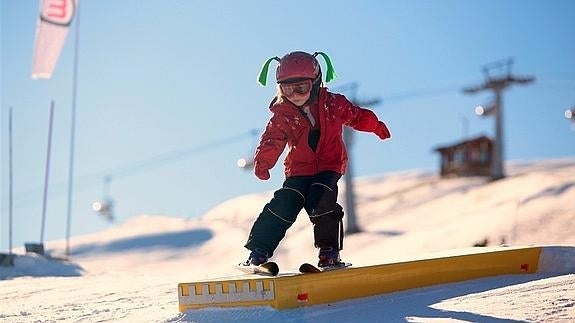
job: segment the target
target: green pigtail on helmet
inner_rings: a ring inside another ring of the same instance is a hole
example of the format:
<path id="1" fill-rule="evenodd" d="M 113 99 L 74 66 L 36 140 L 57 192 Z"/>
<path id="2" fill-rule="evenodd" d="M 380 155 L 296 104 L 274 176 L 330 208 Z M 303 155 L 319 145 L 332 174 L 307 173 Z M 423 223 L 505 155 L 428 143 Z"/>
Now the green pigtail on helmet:
<path id="1" fill-rule="evenodd" d="M 331 60 L 328 55 L 323 52 L 316 52 L 312 55 L 315 57 L 319 55 L 322 56 L 326 63 L 327 68 L 326 71 L 326 84 L 336 78 L 336 73 Z M 267 82 L 267 77 L 269 70 L 269 66 L 273 60 L 281 62 L 281 58 L 275 56 L 268 59 L 263 65 L 258 76 L 257 82 L 262 86 L 266 86 Z"/>
<path id="2" fill-rule="evenodd" d="M 258 83 L 262 86 L 266 86 L 267 82 L 267 77 L 270 63 L 274 60 L 280 62 L 280 58 L 276 56 L 275 57 L 269 58 L 263 65 L 260 71 L 258 78 Z"/>
<path id="3" fill-rule="evenodd" d="M 328 55 L 322 52 L 316 52 L 312 55 L 315 57 L 318 55 L 322 56 L 323 58 L 326 62 L 327 67 L 326 74 L 326 83 L 328 83 L 332 80 L 335 79 L 336 75 L 335 70 L 332 64 L 331 60 Z"/>

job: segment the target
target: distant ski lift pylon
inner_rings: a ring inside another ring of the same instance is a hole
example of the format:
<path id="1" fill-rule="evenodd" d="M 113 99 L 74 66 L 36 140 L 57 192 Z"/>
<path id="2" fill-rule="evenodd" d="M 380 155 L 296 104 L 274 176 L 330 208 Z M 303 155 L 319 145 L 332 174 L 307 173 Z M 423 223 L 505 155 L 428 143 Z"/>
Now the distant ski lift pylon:
<path id="1" fill-rule="evenodd" d="M 574 106 L 569 109 L 567 109 L 564 113 L 565 118 L 569 119 L 570 121 L 575 122 L 575 106 Z"/>
<path id="2" fill-rule="evenodd" d="M 238 167 L 247 171 L 253 169 L 254 165 L 254 159 L 253 155 L 256 147 L 256 142 L 258 134 L 258 129 L 252 129 L 250 133 L 250 134 L 252 141 L 252 146 L 250 152 L 247 157 L 238 159 L 237 161 L 237 165 Z"/>
<path id="3" fill-rule="evenodd" d="M 575 106 L 574 106 L 569 109 L 567 109 L 564 113 L 565 118 L 566 118 L 571 121 L 571 130 L 575 131 Z"/>
<path id="4" fill-rule="evenodd" d="M 92 203 L 92 210 L 105 219 L 110 222 L 114 220 L 114 214 L 113 210 L 114 206 L 114 201 L 110 196 L 109 192 L 110 190 L 111 176 L 104 176 L 104 191 L 102 200 Z"/>
<path id="5" fill-rule="evenodd" d="M 242 158 L 238 159 L 237 164 L 238 167 L 243 169 L 245 170 L 249 170 L 253 168 L 254 164 L 254 162 L 253 157 L 250 157 L 246 158 Z"/>
<path id="6" fill-rule="evenodd" d="M 98 201 L 97 201 L 92 204 L 92 208 L 96 213 L 104 218 L 108 221 L 110 221 L 110 222 L 114 220 L 113 208 L 114 204 L 113 200 L 109 199 L 108 200 Z"/>

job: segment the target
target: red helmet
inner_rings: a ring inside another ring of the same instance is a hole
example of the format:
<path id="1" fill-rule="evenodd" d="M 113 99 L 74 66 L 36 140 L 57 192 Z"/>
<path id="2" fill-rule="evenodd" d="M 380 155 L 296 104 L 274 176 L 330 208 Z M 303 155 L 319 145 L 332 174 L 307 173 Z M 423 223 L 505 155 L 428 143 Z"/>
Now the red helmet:
<path id="1" fill-rule="evenodd" d="M 270 63 L 275 60 L 279 62 L 276 72 L 276 77 L 277 83 L 281 83 L 291 79 L 309 79 L 321 81 L 321 69 L 316 57 L 318 55 L 322 56 L 326 62 L 327 67 L 326 78 L 326 82 L 329 82 L 335 78 L 335 71 L 328 55 L 322 52 L 315 52 L 313 55 L 302 51 L 295 51 L 284 56 L 280 59 L 279 57 L 272 57 L 267 60 L 262 67 L 258 76 L 258 83 L 264 86 L 267 84 L 267 76 Z"/>
<path id="2" fill-rule="evenodd" d="M 320 73 L 320 66 L 315 56 L 305 52 L 299 51 L 295 51 L 287 54 L 280 59 L 279 64 L 276 70 L 276 79 L 277 83 L 281 83 L 287 80 L 304 78 L 314 80 Z"/>

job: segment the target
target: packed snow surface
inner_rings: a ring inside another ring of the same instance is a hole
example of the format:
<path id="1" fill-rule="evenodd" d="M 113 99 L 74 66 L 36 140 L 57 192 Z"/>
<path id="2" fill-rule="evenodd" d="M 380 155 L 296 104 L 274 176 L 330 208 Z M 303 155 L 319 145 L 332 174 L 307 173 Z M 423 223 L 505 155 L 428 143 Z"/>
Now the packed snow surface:
<path id="1" fill-rule="evenodd" d="M 575 198 L 575 159 L 562 159 L 515 163 L 508 166 L 509 177 L 492 183 L 484 178 L 464 178 L 442 179 L 435 174 L 416 171 L 386 174 L 359 179 L 355 182 L 358 222 L 363 232 L 346 236 L 342 258 L 357 266 L 387 263 L 430 254 L 439 254 L 480 244 L 520 246 L 533 245 L 553 246 L 541 260 L 544 270 L 535 274 L 501 276 L 429 287 L 334 303 L 290 310 L 278 310 L 266 307 L 244 308 L 212 308 L 178 313 L 177 283 L 234 274 L 233 266 L 248 256 L 243 246 L 253 221 L 274 192 L 268 192 L 238 197 L 217 206 L 200 218 L 194 219 L 147 215 L 136 216 L 111 226 L 108 230 L 72 238 L 69 261 L 58 259 L 64 252 L 65 241 L 50 241 L 45 244 L 51 257 L 42 257 L 17 250 L 13 267 L 0 267 L 0 322 L 99 322 L 103 321 L 146 322 L 225 322 L 230 321 L 277 322 L 575 322 Z M 273 257 L 284 270 L 293 270 L 302 262 L 316 259 L 311 224 L 302 212 Z"/>

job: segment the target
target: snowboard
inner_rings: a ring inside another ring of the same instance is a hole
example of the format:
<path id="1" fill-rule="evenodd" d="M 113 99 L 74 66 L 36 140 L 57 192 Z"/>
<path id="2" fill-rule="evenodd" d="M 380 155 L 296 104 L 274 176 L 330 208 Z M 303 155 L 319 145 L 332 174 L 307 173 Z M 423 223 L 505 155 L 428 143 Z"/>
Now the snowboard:
<path id="1" fill-rule="evenodd" d="M 351 266 L 353 265 L 350 263 L 341 263 L 335 266 L 331 266 L 319 268 L 309 263 L 303 263 L 299 268 L 299 272 L 304 274 L 315 273 L 319 273 L 331 271 L 344 269 Z"/>
<path id="2" fill-rule="evenodd" d="M 277 276 L 279 272 L 279 267 L 277 263 L 273 262 L 267 262 L 258 266 L 251 265 L 247 265 L 240 263 L 235 268 L 245 273 L 252 274 L 264 275 L 269 276 Z"/>

